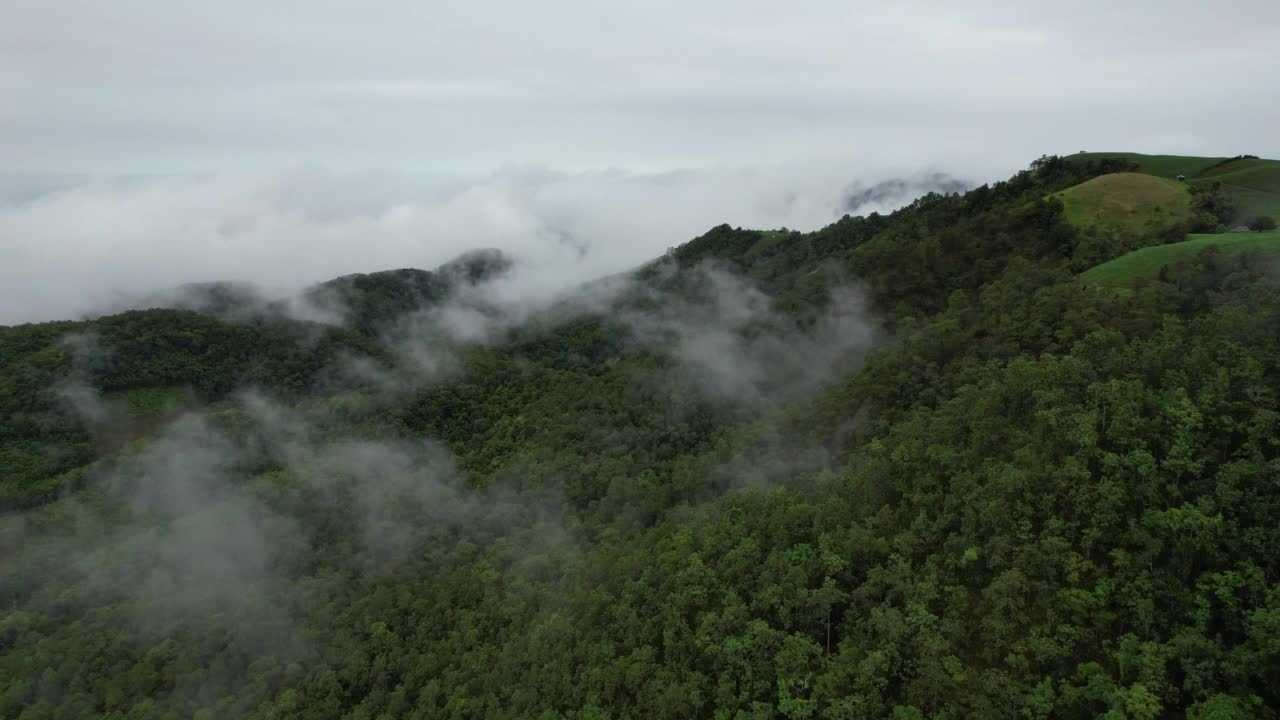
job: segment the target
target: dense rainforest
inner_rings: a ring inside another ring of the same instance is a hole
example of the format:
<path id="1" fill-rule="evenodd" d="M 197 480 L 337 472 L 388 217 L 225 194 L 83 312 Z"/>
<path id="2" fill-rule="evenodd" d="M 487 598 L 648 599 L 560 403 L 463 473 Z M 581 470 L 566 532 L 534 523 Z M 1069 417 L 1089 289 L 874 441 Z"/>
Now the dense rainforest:
<path id="1" fill-rule="evenodd" d="M 234 292 L 196 306 L 139 309 L 95 319 L 0 328 L 0 719 L 45 720 L 79 718 L 437 718 L 642 719 L 1277 718 L 1280 706 L 1280 287 L 1271 255 L 1203 250 L 1127 292 L 1080 282 L 1080 271 L 1169 237 L 1071 224 L 1054 192 L 1127 167 L 1124 160 L 1042 158 L 1010 179 L 954 195 L 930 194 L 889 215 L 848 216 L 814 233 L 715 228 L 631 273 L 599 281 L 532 308 L 487 300 L 484 284 L 511 266 L 496 252 L 472 254 L 439 271 L 406 270 L 341 278 L 309 292 L 336 321 L 267 304 L 239 313 Z"/>

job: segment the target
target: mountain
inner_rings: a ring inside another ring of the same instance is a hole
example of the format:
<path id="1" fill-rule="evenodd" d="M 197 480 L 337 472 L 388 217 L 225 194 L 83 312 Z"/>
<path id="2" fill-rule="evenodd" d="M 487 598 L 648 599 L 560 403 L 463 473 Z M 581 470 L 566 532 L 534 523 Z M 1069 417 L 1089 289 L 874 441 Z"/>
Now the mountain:
<path id="1" fill-rule="evenodd" d="M 408 268 L 370 273 L 357 273 L 336 278 L 310 287 L 295 295 L 282 295 L 247 283 L 233 282 L 192 283 L 138 297 L 122 297 L 115 304 L 115 311 L 162 308 L 191 310 L 233 322 L 258 322 L 291 318 L 336 323 L 371 334 L 386 329 L 385 325 L 412 312 L 427 309 L 464 289 L 478 287 L 504 277 L 513 267 L 512 259 L 495 248 L 467 252 L 431 271 Z"/>
<path id="2" fill-rule="evenodd" d="M 303 294 L 302 301 L 305 305 L 341 317 L 345 324 L 366 333 L 376 333 L 387 328 L 387 323 L 415 311 L 439 304 L 465 287 L 472 287 L 497 280 L 512 268 L 512 260 L 500 251 L 489 249 L 469 252 L 432 271 L 426 271 L 408 268 L 391 271 L 343 276 L 310 288 Z"/>
<path id="3" fill-rule="evenodd" d="M 941 172 L 930 172 L 903 178 L 893 178 L 868 186 L 858 183 L 851 186 L 846 190 L 845 210 L 850 213 L 864 212 L 869 208 L 875 210 L 898 207 L 920 196 L 932 193 L 947 195 L 962 192 L 971 188 L 973 184 Z"/>
<path id="4" fill-rule="evenodd" d="M 1269 718 L 1280 705 L 1280 451 L 1280 293 L 1267 252 L 1214 250 L 1232 235 L 1189 241 L 1214 247 L 1167 254 L 1154 274 L 1123 287 L 1089 281 L 1089 271 L 1186 229 L 1116 231 L 1080 224 L 1058 194 L 1086 183 L 1111 193 L 1102 177 L 1136 171 L 1131 157 L 1043 157 L 1008 180 L 956 193 L 930 192 L 891 214 L 849 215 L 812 234 L 718 226 L 629 273 L 595 282 L 551 301 L 519 304 L 485 295 L 511 262 L 487 252 L 432 271 L 409 269 L 337 278 L 304 296 L 332 312 L 313 316 L 225 313 L 238 296 L 216 292 L 217 308 L 144 308 L 90 320 L 0 327 L 0 718 L 527 718 L 1025 718 L 1030 717 Z"/>
<path id="5" fill-rule="evenodd" d="M 135 297 L 123 296 L 107 307 L 105 314 L 116 314 L 130 310 L 156 308 L 186 309 L 234 321 L 248 321 L 272 314 L 272 300 L 264 290 L 249 283 L 225 281 L 188 283 L 172 288 Z"/>

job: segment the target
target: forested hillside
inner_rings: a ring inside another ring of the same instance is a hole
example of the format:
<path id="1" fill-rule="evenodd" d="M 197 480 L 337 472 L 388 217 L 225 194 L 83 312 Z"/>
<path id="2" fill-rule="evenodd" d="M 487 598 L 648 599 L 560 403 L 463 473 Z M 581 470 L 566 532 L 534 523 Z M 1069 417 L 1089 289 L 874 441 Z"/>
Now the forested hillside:
<path id="1" fill-rule="evenodd" d="M 504 256 L 484 252 L 432 273 L 408 270 L 337 279 L 299 300 L 322 314 L 147 308 L 92 320 L 0 327 L 0 718 L 566 718 L 940 718 L 1276 718 L 1280 704 L 1280 292 L 1274 256 L 1253 251 L 1185 253 L 1124 293 L 1077 279 L 1080 272 L 1166 238 L 1073 224 L 1056 193 L 1134 165 L 1127 158 L 1042 158 L 1011 179 L 955 195 L 930 194 L 889 215 L 848 216 L 814 233 L 716 228 L 627 275 L 605 279 L 534 307 L 485 300 L 485 284 L 510 269 Z"/>

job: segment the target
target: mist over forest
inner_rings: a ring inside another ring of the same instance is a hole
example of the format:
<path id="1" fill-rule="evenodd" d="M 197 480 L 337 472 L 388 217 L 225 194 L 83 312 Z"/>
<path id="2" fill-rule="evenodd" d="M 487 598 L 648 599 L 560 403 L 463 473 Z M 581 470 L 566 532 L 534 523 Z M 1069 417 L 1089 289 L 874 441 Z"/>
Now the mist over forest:
<path id="1" fill-rule="evenodd" d="M 1280 4 L 1273 0 L 1012 2 L 738 1 L 377 3 L 19 0 L 0 4 L 0 720 L 1280 720 L 1280 110 Z"/>
<path id="2" fill-rule="evenodd" d="M 1280 309 L 1273 254 L 1203 249 L 1122 293 L 1074 274 L 1161 237 L 1073 224 L 1056 192 L 1135 167 L 1129 158 L 1041 158 L 1008 180 L 960 193 L 929 193 L 894 212 L 846 216 L 813 232 L 717 227 L 618 274 L 529 290 L 521 257 L 481 248 L 432 268 L 347 274 L 278 296 L 241 282 L 172 286 L 104 316 L 0 327 L 0 548 L 6 569 L 0 591 L 0 716 L 17 718 L 640 717 L 1089 717 L 1111 711 L 1144 717 L 1268 717 L 1275 693 L 1277 626 L 1274 426 Z M 1232 211 L 1224 196 L 1204 196 L 1207 207 Z"/>

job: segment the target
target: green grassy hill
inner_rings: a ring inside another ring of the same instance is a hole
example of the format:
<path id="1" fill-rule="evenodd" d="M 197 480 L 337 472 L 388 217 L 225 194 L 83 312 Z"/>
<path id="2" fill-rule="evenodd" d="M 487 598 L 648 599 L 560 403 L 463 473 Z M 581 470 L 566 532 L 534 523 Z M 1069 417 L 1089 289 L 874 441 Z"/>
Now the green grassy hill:
<path id="1" fill-rule="evenodd" d="M 1280 161 L 1256 158 L 1232 158 L 1165 155 L 1146 155 L 1135 153 L 1081 153 L 1068 158 L 1073 162 L 1081 162 L 1120 158 L 1133 163 L 1135 172 L 1170 179 L 1184 175 L 1188 184 L 1202 184 L 1216 181 L 1221 182 L 1236 205 L 1235 223 L 1246 222 L 1260 215 L 1280 217 Z"/>
<path id="2" fill-rule="evenodd" d="M 1081 279 L 1093 285 L 1126 288 L 1131 288 L 1141 281 L 1155 278 L 1160 268 L 1182 258 L 1191 256 L 1210 246 L 1216 246 L 1224 251 L 1237 252 L 1252 249 L 1271 249 L 1280 251 L 1280 232 L 1256 233 L 1193 235 L 1187 241 L 1139 249 L 1088 270 L 1080 275 Z"/>
<path id="3" fill-rule="evenodd" d="M 1063 201 L 1069 222 L 1077 226 L 1117 227 L 1136 232 L 1141 232 L 1153 226 L 1164 227 L 1191 217 L 1190 194 L 1184 184 L 1177 181 L 1139 173 L 1114 173 L 1098 177 L 1053 195 Z"/>
<path id="4" fill-rule="evenodd" d="M 1228 161 L 1205 171 L 1191 181 L 1196 183 L 1218 181 L 1222 183 L 1236 204 L 1238 220 L 1245 221 L 1263 215 L 1280 218 L 1280 161 L 1260 159 L 1239 159 Z"/>
<path id="5" fill-rule="evenodd" d="M 1146 155 L 1138 153 L 1114 152 L 1102 152 L 1098 153 L 1080 153 L 1067 158 L 1073 161 L 1085 161 L 1121 158 L 1136 164 L 1135 172 L 1169 178 L 1175 178 L 1179 175 L 1184 175 L 1189 178 L 1195 177 L 1200 173 L 1229 159 L 1224 157 L 1207 157 L 1168 155 Z"/>

